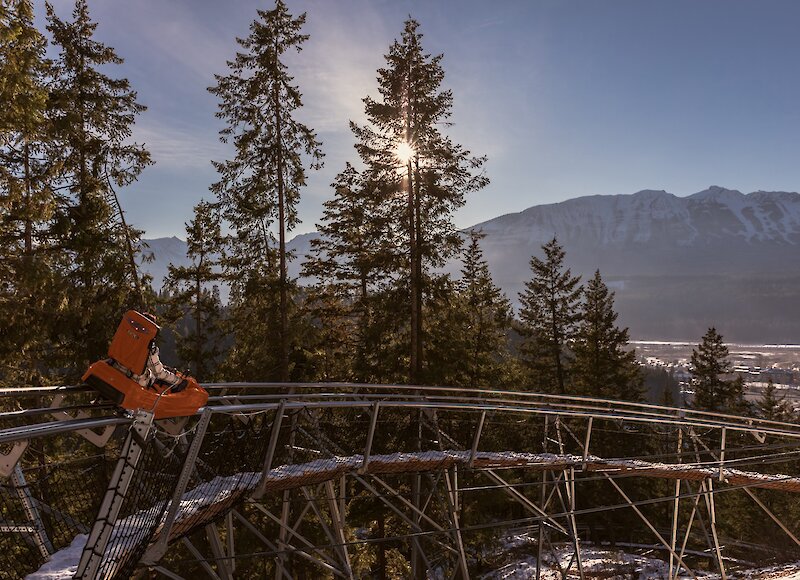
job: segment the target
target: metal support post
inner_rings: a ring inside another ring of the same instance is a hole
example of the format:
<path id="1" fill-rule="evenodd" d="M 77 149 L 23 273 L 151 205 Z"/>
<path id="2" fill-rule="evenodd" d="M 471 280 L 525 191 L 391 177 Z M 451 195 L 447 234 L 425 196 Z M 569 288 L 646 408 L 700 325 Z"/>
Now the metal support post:
<path id="1" fill-rule="evenodd" d="M 375 402 L 373 406 L 369 429 L 364 452 L 362 465 L 359 470 L 359 473 L 363 474 L 367 472 L 371 452 L 380 406 L 380 402 Z"/>
<path id="2" fill-rule="evenodd" d="M 670 553 L 669 568 L 668 579 L 672 580 L 675 560 L 672 554 L 676 551 L 676 547 L 678 526 L 678 520 L 680 496 L 680 491 L 681 479 L 675 480 L 675 487 L 673 507 L 673 513 L 670 544 L 671 542 L 672 553 Z M 681 456 L 682 450 L 682 430 L 678 426 L 677 460 L 679 464 L 682 462 Z"/>
<path id="3" fill-rule="evenodd" d="M 452 521 L 453 529 L 459 556 L 459 565 L 462 571 L 462 578 L 468 579 L 469 575 L 461 530 L 458 515 L 455 508 L 454 499 L 457 492 L 449 476 L 447 469 L 444 472 L 444 478 L 447 489 L 447 506 Z"/>
<path id="4" fill-rule="evenodd" d="M 340 544 L 340 550 L 345 568 L 345 572 L 348 578 L 353 579 L 354 577 L 353 573 L 347 545 L 347 539 L 345 533 L 345 526 L 344 513 L 339 511 L 333 484 L 329 479 L 324 484 L 332 523 Z"/>
<path id="5" fill-rule="evenodd" d="M 235 533 L 233 518 L 233 514 L 229 511 L 226 515 L 226 529 L 227 551 L 229 558 L 229 567 L 231 575 L 235 575 L 236 570 L 235 545 L 234 537 Z"/>
<path id="6" fill-rule="evenodd" d="M 577 524 L 575 514 L 576 505 L 575 494 L 575 472 L 574 467 L 570 467 L 568 471 L 569 475 L 565 482 L 565 487 L 567 495 L 567 499 L 569 506 L 569 514 L 570 530 L 573 541 L 577 566 L 581 580 L 584 580 L 584 573 L 582 563 L 582 558 L 580 550 L 580 542 L 577 530 Z"/>
<path id="7" fill-rule="evenodd" d="M 221 580 L 213 568 L 206 559 L 192 543 L 189 539 L 184 537 L 181 541 L 184 545 L 200 564 L 209 576 L 214 580 Z"/>
<path id="8" fill-rule="evenodd" d="M 261 477 L 258 485 L 253 495 L 255 499 L 261 498 L 265 491 L 267 482 L 266 480 L 268 472 L 271 470 L 277 445 L 286 402 L 285 400 L 281 400 L 274 417 L 267 451 L 262 469 Z"/>
<path id="9" fill-rule="evenodd" d="M 692 508 L 684 537 L 679 555 L 682 559 L 686 549 L 692 528 L 699 504 L 701 493 L 697 493 Z M 692 491 L 690 484 L 687 482 L 683 482 L 684 486 L 690 495 Z M 675 578 L 679 577 L 677 568 L 675 572 Z"/>
<path id="10" fill-rule="evenodd" d="M 282 527 L 286 535 L 290 535 L 298 539 L 305 547 L 319 555 L 325 562 L 311 558 L 310 559 L 336 576 L 344 577 L 337 567 L 338 563 L 322 550 L 296 531 L 296 527 Z M 262 505 L 258 503 L 251 503 L 252 506 L 260 511 L 275 523 L 282 526 L 281 519 L 276 516 Z M 284 552 L 288 549 L 302 556 L 306 553 L 302 550 L 294 549 L 286 538 L 276 547 L 280 552 Z M 283 566 L 275 574 L 285 575 L 291 577 Z M 276 564 L 280 564 L 279 560 Z M 298 527 L 300 522 L 298 520 Z"/>
<path id="11" fill-rule="evenodd" d="M 217 565 L 218 575 L 224 580 L 233 580 L 233 576 L 230 567 L 230 563 L 223 547 L 222 541 L 220 537 L 219 531 L 215 523 L 210 523 L 205 526 L 205 530 L 212 554 Z"/>
<path id="12" fill-rule="evenodd" d="M 722 482 L 724 481 L 724 467 L 725 459 L 726 441 L 726 437 L 727 429 L 724 427 L 722 427 L 721 432 L 721 441 L 719 463 L 719 481 Z"/>
<path id="13" fill-rule="evenodd" d="M 592 432 L 593 424 L 593 417 L 589 417 L 588 422 L 586 435 L 583 447 L 583 463 L 582 467 L 585 471 L 588 457 L 589 453 L 589 449 Z"/>
<path id="14" fill-rule="evenodd" d="M 662 545 L 669 550 L 671 555 L 677 559 L 679 565 L 689 572 L 692 577 L 696 579 L 696 576 L 693 572 L 678 554 L 677 555 L 670 545 L 662 536 L 637 506 L 614 480 L 611 476 L 604 472 L 602 473 L 627 503 L 657 538 Z"/>
<path id="15" fill-rule="evenodd" d="M 138 410 L 124 445 L 96 519 L 81 556 L 74 578 L 92 580 L 98 577 L 106 548 L 139 461 L 148 442 L 153 424 L 153 413 Z"/>
<path id="16" fill-rule="evenodd" d="M 765 513 L 789 536 L 796 545 L 800 546 L 800 541 L 780 520 L 755 494 L 755 493 L 746 487 L 742 488 Z"/>
<path id="17" fill-rule="evenodd" d="M 470 468 L 473 468 L 476 455 L 484 424 L 486 416 L 486 411 L 484 410 L 481 414 L 475 434 L 473 440 L 471 449 L 469 462 L 468 464 Z"/>
<path id="18" fill-rule="evenodd" d="M 718 567 L 722 580 L 726 580 L 727 577 L 721 552 L 721 548 L 717 532 L 715 506 L 713 487 L 713 481 L 710 477 L 706 482 L 701 482 L 701 486 L 705 493 L 705 499 L 710 521 L 710 525 Z"/>
<path id="19" fill-rule="evenodd" d="M 150 546 L 143 557 L 142 562 L 147 565 L 152 565 L 158 562 L 166 552 L 170 534 L 179 510 L 181 501 L 195 468 L 196 460 L 212 415 L 211 410 L 206 406 L 196 426 L 194 436 L 188 450 L 168 509 L 156 543 Z"/>
<path id="20" fill-rule="evenodd" d="M 500 484 L 505 492 L 529 511 L 538 517 L 542 517 L 546 523 L 566 536 L 570 535 L 568 530 L 551 517 L 542 509 L 517 490 L 512 487 L 500 476 L 493 470 L 485 470 L 484 473 L 496 483 Z"/>
<path id="21" fill-rule="evenodd" d="M 305 486 L 300 488 L 309 505 L 316 516 L 320 527 L 327 538 L 329 544 L 335 553 L 337 553 L 340 560 L 340 567 L 345 568 L 344 563 L 348 558 L 342 554 L 339 544 L 342 542 L 342 538 L 337 538 L 327 524 L 317 501 L 316 492 L 312 494 L 308 487 Z M 335 522 L 331 522 L 335 525 Z"/>
<path id="22" fill-rule="evenodd" d="M 40 513 L 28 486 L 21 468 L 17 463 L 11 476 L 11 480 L 17 494 L 22 504 L 27 519 L 30 524 L 31 534 L 35 544 L 40 553 L 44 558 L 48 558 L 55 551 L 46 533 Z"/>

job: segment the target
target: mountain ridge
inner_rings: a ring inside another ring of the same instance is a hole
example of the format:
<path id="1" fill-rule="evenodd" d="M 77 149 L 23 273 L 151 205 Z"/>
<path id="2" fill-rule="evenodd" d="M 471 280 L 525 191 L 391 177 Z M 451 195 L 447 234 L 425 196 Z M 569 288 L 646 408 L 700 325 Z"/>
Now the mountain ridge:
<path id="1" fill-rule="evenodd" d="M 800 193 L 757 191 L 746 193 L 718 186 L 713 186 L 683 198 L 662 190 L 645 189 L 632 194 L 582 196 L 551 204 L 535 205 L 519 212 L 501 215 L 463 230 L 480 230 L 486 235 L 481 243 L 495 281 L 515 304 L 529 274 L 530 256 L 541 254 L 541 246 L 556 236 L 565 249 L 567 266 L 587 279 L 597 268 L 616 292 L 620 323 L 631 328 L 631 336 L 640 339 L 688 339 L 701 336 L 708 326 L 717 325 L 732 340 L 762 342 L 799 342 L 800 321 L 789 314 L 800 295 L 800 275 L 794 271 L 800 263 Z M 297 259 L 290 263 L 290 275 L 297 276 L 315 232 L 295 236 L 287 245 L 296 251 Z M 156 261 L 143 267 L 153 275 L 156 288 L 167 269 L 158 255 Z M 166 238 L 164 254 L 175 255 L 175 238 Z M 457 276 L 461 264 L 453 260 L 444 270 Z M 151 249 L 161 245 L 160 240 L 151 240 Z"/>

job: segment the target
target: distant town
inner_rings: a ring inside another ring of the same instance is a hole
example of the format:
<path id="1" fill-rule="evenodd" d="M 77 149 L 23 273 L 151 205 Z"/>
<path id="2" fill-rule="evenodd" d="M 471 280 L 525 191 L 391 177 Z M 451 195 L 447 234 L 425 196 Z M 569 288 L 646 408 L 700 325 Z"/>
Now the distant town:
<path id="1" fill-rule="evenodd" d="M 729 360 L 732 366 L 732 371 L 729 378 L 741 376 L 745 383 L 745 396 L 748 401 L 755 401 L 761 397 L 764 389 L 771 380 L 775 386 L 779 397 L 783 398 L 796 409 L 800 409 L 800 345 L 759 345 L 727 344 L 730 352 Z M 691 402 L 693 394 L 689 366 L 693 349 L 698 345 L 690 342 L 645 341 L 632 341 L 631 345 L 635 347 L 639 363 L 649 368 L 664 371 L 677 382 L 681 400 L 675 404 L 685 404 Z"/>

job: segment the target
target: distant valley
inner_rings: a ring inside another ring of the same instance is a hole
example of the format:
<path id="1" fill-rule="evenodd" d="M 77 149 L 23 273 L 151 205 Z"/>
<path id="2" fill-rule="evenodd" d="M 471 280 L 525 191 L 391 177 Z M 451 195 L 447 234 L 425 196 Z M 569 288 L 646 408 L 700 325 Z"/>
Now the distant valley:
<path id="1" fill-rule="evenodd" d="M 800 343 L 800 193 L 758 191 L 746 194 L 716 186 L 687 197 L 678 197 L 668 192 L 647 190 L 633 194 L 581 197 L 554 204 L 534 206 L 518 213 L 504 215 L 473 226 L 487 235 L 481 243 L 495 281 L 515 303 L 529 275 L 529 256 L 541 254 L 540 246 L 556 235 L 567 251 L 567 262 L 574 272 L 588 278 L 598 267 L 609 285 L 616 291 L 621 324 L 630 327 L 632 337 L 643 340 L 698 340 L 708 326 L 715 325 L 728 340 L 741 342 Z M 186 264 L 185 242 L 176 238 L 147 240 L 156 260 L 143 266 L 154 277 L 154 286 L 160 286 L 169 263 Z M 296 277 L 314 234 L 303 234 L 290 242 L 298 257 L 291 265 L 291 274 Z M 450 264 L 446 270 L 457 275 L 459 264 Z"/>

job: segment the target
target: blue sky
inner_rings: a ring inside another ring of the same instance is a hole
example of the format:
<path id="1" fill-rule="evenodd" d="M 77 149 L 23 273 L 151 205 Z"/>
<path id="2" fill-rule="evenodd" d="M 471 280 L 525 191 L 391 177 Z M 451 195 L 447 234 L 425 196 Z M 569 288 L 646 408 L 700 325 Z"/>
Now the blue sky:
<path id="1" fill-rule="evenodd" d="M 363 121 L 362 97 L 376 94 L 376 72 L 390 43 L 398 37 L 408 15 L 420 20 L 426 51 L 444 54 L 445 86 L 453 90 L 455 101 L 450 135 L 476 154 L 487 154 L 490 186 L 470 196 L 455 218 L 462 228 L 507 213 L 583 195 L 630 193 L 643 189 L 662 189 L 685 196 L 714 184 L 744 191 L 800 189 L 800 49 L 797 38 L 800 4 L 793 0 L 494 0 L 286 0 L 293 14 L 307 12 L 310 38 L 301 53 L 288 61 L 306 100 L 300 118 L 319 132 L 326 155 L 324 169 L 312 175 L 299 207 L 302 223 L 294 233 L 314 231 L 334 177 L 348 161 L 356 158 L 348 120 Z M 99 24 L 96 35 L 127 61 L 114 73 L 128 78 L 149 110 L 138 119 L 134 139 L 146 143 L 157 163 L 121 193 L 128 217 L 150 237 L 185 236 L 184 225 L 216 176 L 209 159 L 223 160 L 229 152 L 217 139 L 216 99 L 205 90 L 237 50 L 235 36 L 245 36 L 258 8 L 270 8 L 273 2 L 248 0 L 129 0 L 125 2 L 90 1 L 92 16 Z M 69 16 L 72 1 L 54 0 L 57 13 Z M 40 22 L 45 9 L 37 0 Z"/>

